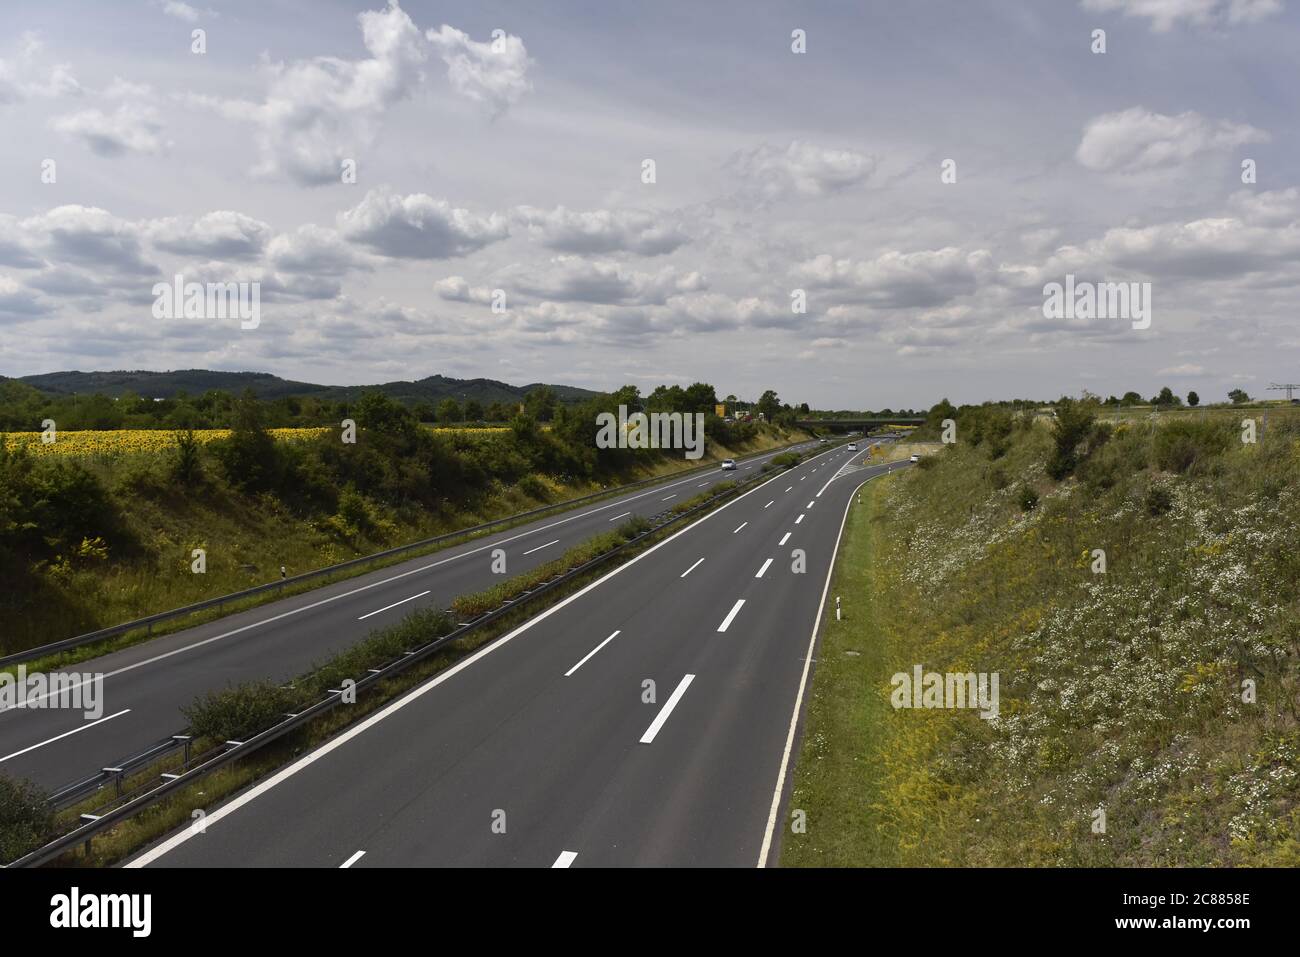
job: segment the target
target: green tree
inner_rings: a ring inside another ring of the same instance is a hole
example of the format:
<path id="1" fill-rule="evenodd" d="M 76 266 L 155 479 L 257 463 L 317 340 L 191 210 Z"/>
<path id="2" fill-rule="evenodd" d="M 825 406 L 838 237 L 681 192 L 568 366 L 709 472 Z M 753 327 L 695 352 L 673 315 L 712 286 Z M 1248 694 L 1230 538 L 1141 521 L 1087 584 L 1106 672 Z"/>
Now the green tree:
<path id="1" fill-rule="evenodd" d="M 1085 457 L 1080 451 L 1085 442 L 1094 435 L 1095 421 L 1094 403 L 1068 398 L 1060 399 L 1055 408 L 1056 415 L 1053 428 L 1053 449 L 1047 464 L 1047 472 L 1053 479 L 1060 480 L 1070 475 Z"/>
<path id="2" fill-rule="evenodd" d="M 481 421 L 484 417 L 484 412 L 481 403 L 476 400 L 470 399 L 465 403 L 463 411 L 464 417 L 466 421 L 475 422 Z"/>
<path id="3" fill-rule="evenodd" d="M 1171 407 L 1181 405 L 1181 399 L 1173 393 L 1169 386 L 1164 386 L 1156 396 L 1152 398 L 1151 403 L 1158 407 Z"/>
<path id="4" fill-rule="evenodd" d="M 193 430 L 188 428 L 175 434 L 176 446 L 171 463 L 171 473 L 174 480 L 183 486 L 190 487 L 196 485 L 201 477 L 202 470 L 200 446 Z"/>
<path id="5" fill-rule="evenodd" d="M 525 398 L 525 412 L 540 422 L 549 422 L 554 416 L 560 401 L 553 389 L 546 385 L 540 385 L 528 393 Z"/>
<path id="6" fill-rule="evenodd" d="M 768 421 L 772 421 L 781 410 L 781 403 L 775 390 L 770 389 L 763 392 L 758 401 L 755 407 L 756 412 L 762 414 Z"/>
<path id="7" fill-rule="evenodd" d="M 1243 404 L 1251 401 L 1251 397 L 1242 389 L 1236 388 L 1229 391 L 1228 398 L 1235 404 Z"/>
<path id="8" fill-rule="evenodd" d="M 1189 391 L 1187 398 L 1187 404 L 1191 407 L 1195 407 L 1199 405 L 1199 395 L 1194 391 Z"/>
<path id="9" fill-rule="evenodd" d="M 447 398 L 438 403 L 437 410 L 437 422 L 443 425 L 447 425 L 458 422 L 463 421 L 462 409 L 455 399 Z"/>

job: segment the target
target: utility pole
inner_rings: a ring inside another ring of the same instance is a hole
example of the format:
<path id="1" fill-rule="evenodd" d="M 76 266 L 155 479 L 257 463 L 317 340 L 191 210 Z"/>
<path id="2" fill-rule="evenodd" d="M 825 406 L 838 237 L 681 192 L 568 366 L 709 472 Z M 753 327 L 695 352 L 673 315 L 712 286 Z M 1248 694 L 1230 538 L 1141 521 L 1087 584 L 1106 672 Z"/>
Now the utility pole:
<path id="1" fill-rule="evenodd" d="M 1294 402 L 1293 391 L 1300 388 L 1300 383 L 1288 383 L 1280 384 L 1271 382 L 1268 391 L 1278 391 L 1285 390 L 1288 402 Z"/>

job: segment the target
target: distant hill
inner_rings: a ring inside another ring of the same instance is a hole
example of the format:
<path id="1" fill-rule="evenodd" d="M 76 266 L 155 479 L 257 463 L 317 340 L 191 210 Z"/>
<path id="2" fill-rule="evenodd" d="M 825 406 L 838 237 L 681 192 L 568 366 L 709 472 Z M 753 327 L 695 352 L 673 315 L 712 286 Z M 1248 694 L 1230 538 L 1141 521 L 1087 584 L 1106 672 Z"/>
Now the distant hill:
<path id="1" fill-rule="evenodd" d="M 407 404 L 427 401 L 435 404 L 446 397 L 462 401 L 473 399 L 485 404 L 496 402 L 512 403 L 520 401 L 541 383 L 517 386 L 485 378 L 459 379 L 436 375 L 415 381 L 398 381 L 366 386 L 331 386 L 288 380 L 267 373 L 202 370 L 182 370 L 159 372 L 138 370 L 97 372 L 64 371 L 21 377 L 17 380 L 49 394 L 102 394 L 115 397 L 129 391 L 148 398 L 170 398 L 183 391 L 193 396 L 215 389 L 238 394 L 249 388 L 259 398 L 271 400 L 288 396 L 314 396 L 331 402 L 355 398 L 365 391 L 377 390 Z M 568 385 L 550 385 L 561 401 L 576 402 L 598 395 L 594 391 Z"/>

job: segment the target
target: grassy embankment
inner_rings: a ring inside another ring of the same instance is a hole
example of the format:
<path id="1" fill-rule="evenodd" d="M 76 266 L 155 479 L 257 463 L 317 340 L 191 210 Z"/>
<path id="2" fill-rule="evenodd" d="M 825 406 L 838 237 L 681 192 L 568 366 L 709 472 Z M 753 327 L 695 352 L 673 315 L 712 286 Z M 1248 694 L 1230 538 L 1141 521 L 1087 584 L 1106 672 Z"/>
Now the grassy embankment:
<path id="1" fill-rule="evenodd" d="M 826 623 L 790 805 L 807 813 L 807 833 L 784 834 L 782 863 L 797 866 L 1042 866 L 1295 865 L 1300 863 L 1300 677 L 1300 423 L 1274 415 L 1257 445 L 1243 445 L 1235 428 L 1203 423 L 1093 431 L 1073 476 L 1057 482 L 1047 475 L 1054 435 L 1047 426 L 1017 427 L 1004 443 L 962 441 L 934 457 L 934 464 L 869 484 L 849 519 L 832 593 L 843 595 L 846 621 Z M 990 722 L 971 711 L 893 709 L 891 676 L 919 665 L 938 672 L 998 672 L 1001 714 Z M 1096 572 L 1095 548 L 1106 551 L 1106 571 Z"/>
<path id="2" fill-rule="evenodd" d="M 9 596 L 6 628 L 0 636 L 0 652 L 19 650 L 278 579 L 281 565 L 292 575 L 522 512 L 642 479 L 668 475 L 731 457 L 763 451 L 804 437 L 767 427 L 753 439 L 730 449 L 710 442 L 704 459 L 693 461 L 667 455 L 634 462 L 620 474 L 595 483 L 538 473 L 518 482 L 492 481 L 469 497 L 442 499 L 435 509 L 390 509 L 356 496 L 336 515 L 304 517 L 272 494 L 248 495 L 221 480 L 209 462 L 210 479 L 195 490 L 164 481 L 175 440 L 170 432 L 164 445 L 104 451 L 103 444 L 83 443 L 94 453 L 76 455 L 76 433 L 64 433 L 59 454 L 92 472 L 111 497 L 128 550 L 87 548 L 40 565 L 33 578 L 39 592 Z M 514 436 L 509 430 L 454 430 L 455 453 L 467 461 L 490 462 L 507 453 Z M 206 550 L 206 573 L 191 573 L 192 552 L 198 547 Z M 320 430 L 279 430 L 278 441 L 294 442 L 293 431 L 314 433 Z M 275 593 L 248 600 L 249 605 L 280 597 Z M 45 661 L 46 668 L 81 656 Z M 342 575 L 357 574 L 376 566 L 368 565 Z M 203 619 L 189 619 L 174 627 L 182 627 Z"/>

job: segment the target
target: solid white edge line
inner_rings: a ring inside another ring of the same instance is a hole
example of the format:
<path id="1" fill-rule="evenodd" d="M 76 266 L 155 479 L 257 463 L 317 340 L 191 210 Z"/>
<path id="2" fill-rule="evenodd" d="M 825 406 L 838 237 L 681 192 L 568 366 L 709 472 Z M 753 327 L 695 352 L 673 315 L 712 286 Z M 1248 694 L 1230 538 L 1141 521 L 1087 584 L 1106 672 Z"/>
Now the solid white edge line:
<path id="1" fill-rule="evenodd" d="M 718 634 L 726 632 L 732 622 L 742 607 L 745 603 L 746 599 L 739 599 L 734 605 L 717 629 Z"/>
<path id="2" fill-rule="evenodd" d="M 701 557 L 680 575 L 679 578 L 684 578 L 704 561 L 704 557 Z"/>
<path id="3" fill-rule="evenodd" d="M 773 558 L 768 558 L 756 573 L 755 578 L 762 578 L 766 571 L 771 565 L 773 562 Z"/>
<path id="4" fill-rule="evenodd" d="M 507 634 L 483 647 L 447 670 L 438 674 L 355 726 L 346 730 L 254 787 L 214 810 L 205 817 L 206 827 L 216 823 L 343 745 L 394 713 L 418 699 L 482 658 L 503 647 L 517 637 L 615 576 L 620 574 L 671 542 L 777 479 L 774 477 L 727 502 L 571 595 L 552 605 Z M 122 866 L 141 869 L 192 838 L 197 832 L 186 824 L 176 833 Z"/>
<path id="5" fill-rule="evenodd" d="M 29 752 L 79 732 L 103 723 L 130 712 L 128 708 L 111 715 L 104 717 L 33 745 L 0 758 L 0 763 Z"/>
<path id="6" fill-rule="evenodd" d="M 426 590 L 418 594 L 404 599 L 358 617 L 357 620 L 360 621 L 383 612 L 424 596 L 430 594 L 430 590 Z"/>
<path id="7" fill-rule="evenodd" d="M 652 743 L 674 709 L 695 677 L 693 674 L 686 674 L 671 695 L 638 742 L 646 745 Z"/>
<path id="8" fill-rule="evenodd" d="M 341 864 L 339 869 L 348 869 L 366 853 L 364 850 L 359 850 L 350 857 L 342 864 Z"/>
<path id="9" fill-rule="evenodd" d="M 571 851 L 562 851 L 552 865 L 552 869 L 568 869 L 577 856 L 577 852 Z"/>
<path id="10" fill-rule="evenodd" d="M 556 539 L 522 553 L 525 556 L 548 547 L 559 542 L 561 540 Z"/>
<path id="11" fill-rule="evenodd" d="M 793 711 L 774 792 L 767 825 L 756 866 L 761 869 L 766 867 L 776 825 L 783 789 L 814 652 L 840 545 L 848 514 L 856 498 L 857 491 L 876 476 L 872 476 L 860 483 L 850 496 L 846 504 L 829 567 L 817 613 L 814 622 Z"/>
<path id="12" fill-rule="evenodd" d="M 564 677 L 569 677 L 606 645 L 621 633 L 621 630 L 616 630 L 593 649 L 576 664 L 565 673 Z"/>

